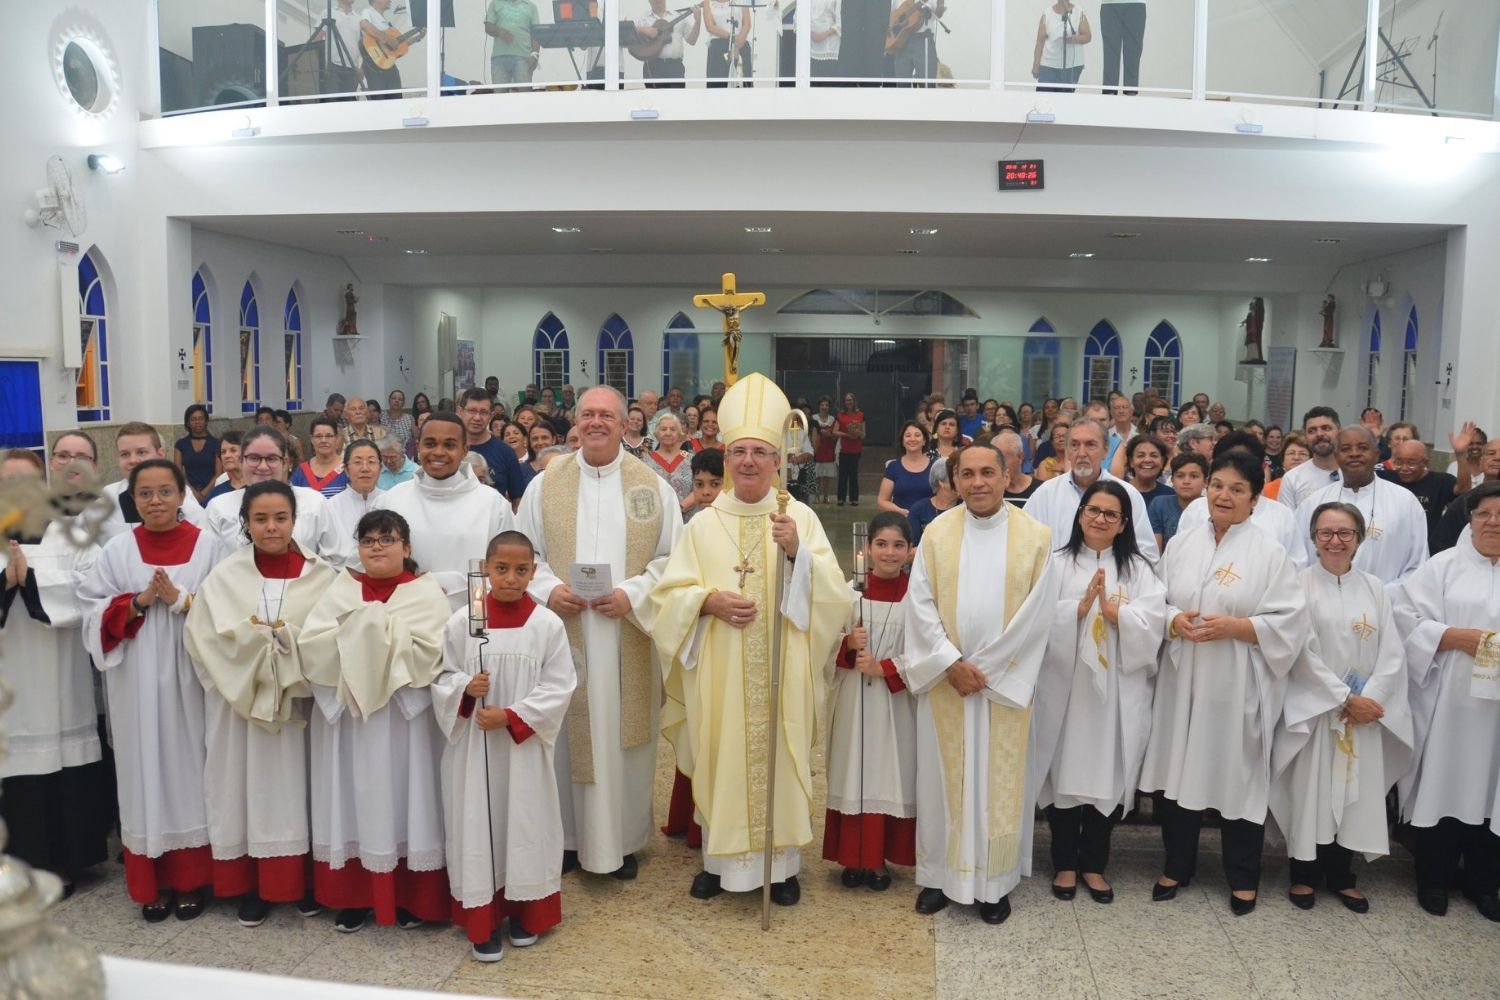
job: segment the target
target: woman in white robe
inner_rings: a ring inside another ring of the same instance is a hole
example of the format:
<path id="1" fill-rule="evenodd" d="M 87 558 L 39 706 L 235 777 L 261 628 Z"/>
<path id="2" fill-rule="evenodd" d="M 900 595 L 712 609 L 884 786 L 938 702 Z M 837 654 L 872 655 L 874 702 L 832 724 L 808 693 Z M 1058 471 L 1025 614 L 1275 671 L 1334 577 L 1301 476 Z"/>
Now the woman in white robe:
<path id="1" fill-rule="evenodd" d="M 870 522 L 865 558 L 871 570 L 863 580 L 856 578 L 851 629 L 836 657 L 829 698 L 828 787 L 823 859 L 843 865 L 842 884 L 850 889 L 862 885 L 881 892 L 891 885 L 886 863 L 916 867 L 916 703 L 900 675 L 904 664 L 904 599 L 909 578 L 904 570 L 911 553 L 909 524 L 904 514 L 883 511 Z"/>
<path id="2" fill-rule="evenodd" d="M 1270 809 L 1286 839 L 1291 868 L 1289 898 L 1300 909 L 1312 909 L 1320 881 L 1355 913 L 1368 912 L 1368 901 L 1356 887 L 1351 861 L 1356 850 L 1371 858 L 1390 853 L 1385 796 L 1409 763 L 1412 740 L 1404 648 L 1381 579 L 1352 567 L 1367 527 L 1359 507 L 1334 500 L 1311 510 L 1310 535 L 1319 561 L 1298 574 L 1308 601 L 1312 636 L 1291 672 L 1283 716 L 1273 744 Z"/>
<path id="3" fill-rule="evenodd" d="M 1074 898 L 1080 879 L 1095 902 L 1112 903 L 1114 891 L 1104 876 L 1113 827 L 1133 806 L 1149 729 L 1153 684 L 1165 621 L 1166 590 L 1136 545 L 1130 496 L 1118 482 L 1100 479 L 1085 490 L 1070 538 L 1056 554 L 1060 589 L 1046 656 L 1039 678 L 1034 713 L 1037 736 L 1037 773 L 1041 775 L 1038 804 L 1045 809 L 1052 834 L 1053 895 L 1065 901 Z"/>
<path id="4" fill-rule="evenodd" d="M 1237 916 L 1253 911 L 1258 893 L 1274 731 L 1282 711 L 1287 676 L 1308 632 L 1305 598 L 1285 549 L 1249 519 L 1264 482 L 1263 465 L 1245 452 L 1232 451 L 1212 461 L 1208 491 L 1211 523 L 1176 535 L 1160 570 L 1167 587 L 1167 639 L 1153 700 L 1152 725 L 1139 787 L 1146 792 L 1162 792 L 1161 819 L 1166 862 L 1152 895 L 1157 901 L 1172 899 L 1195 875 L 1203 810 L 1218 811 L 1231 910 Z"/>
<path id="5" fill-rule="evenodd" d="M 483 626 L 472 625 L 468 607 L 455 612 L 446 624 L 442 673 L 432 685 L 433 711 L 448 742 L 441 767 L 447 862 L 455 919 L 465 927 L 477 961 L 494 962 L 501 959 L 500 922 L 508 916 L 510 944 L 524 948 L 560 921 L 563 836 L 560 795 L 554 769 L 554 748 L 577 678 L 562 619 L 525 593 L 536 562 L 534 550 L 524 534 L 506 530 L 492 540 L 486 559 L 491 592 L 483 601 Z"/>
<path id="6" fill-rule="evenodd" d="M 0 645 L 0 672 L 14 700 L 3 721 L 7 751 L 0 767 L 0 811 L 8 830 L 7 851 L 32 866 L 58 874 L 68 895 L 83 871 L 108 859 L 106 838 L 113 824 L 111 783 L 108 766 L 103 760 L 92 674 L 79 629 L 87 606 L 78 598 L 78 584 L 92 568 L 99 550 L 93 543 L 77 546 L 70 539 L 72 524 L 52 521 L 39 537 L 0 539 L 0 626 L 5 633 Z M 5 455 L 0 481 L 19 476 L 40 477 L 44 466 L 33 452 L 19 451 Z M 93 466 L 86 453 L 72 449 L 75 435 L 64 435 L 55 445 L 72 462 Z"/>
<path id="7" fill-rule="evenodd" d="M 1449 887 L 1462 861 L 1464 894 L 1491 920 L 1500 920 L 1500 838 L 1495 823 L 1500 814 L 1500 612 L 1500 483 L 1486 483 L 1465 495 L 1470 531 L 1456 546 L 1435 556 L 1404 581 L 1396 607 L 1397 623 L 1405 635 L 1416 760 L 1400 783 L 1403 818 L 1417 828 L 1415 855 L 1419 905 L 1435 916 L 1446 913 Z"/>
<path id="8" fill-rule="evenodd" d="M 343 461 L 349 486 L 326 502 L 343 536 L 352 545 L 357 536 L 357 528 L 361 518 L 370 511 L 383 505 L 379 502 L 386 492 L 377 486 L 382 468 L 380 452 L 376 445 L 364 440 L 357 440 L 345 447 Z M 358 547 L 354 546 L 344 566 L 355 571 L 363 570 Z"/>
<path id="9" fill-rule="evenodd" d="M 297 640 L 307 617 L 335 576 L 332 568 L 316 556 L 302 551 L 294 540 L 296 500 L 290 485 L 274 480 L 257 483 L 243 491 L 242 521 L 251 544 L 222 559 L 204 583 L 187 616 L 184 640 L 206 694 L 206 793 L 210 840 L 214 858 L 214 893 L 220 897 L 239 897 L 239 923 L 250 928 L 263 923 L 273 902 L 297 902 L 305 916 L 318 912 L 307 885 L 309 845 L 307 727 L 309 687 L 304 677 Z"/>
<path id="10" fill-rule="evenodd" d="M 378 924 L 408 927 L 449 918 L 448 880 L 445 871 L 439 768 L 444 742 L 433 718 L 429 685 L 441 668 L 443 631 L 451 612 L 442 588 L 411 561 L 409 525 L 394 511 L 373 511 L 362 518 L 355 533 L 364 569 L 342 571 L 309 614 L 300 639 L 301 656 L 317 709 L 311 720 L 312 837 L 314 893 L 319 904 L 338 910 L 334 928 L 347 934 L 361 929 L 373 910 Z"/>
<path id="11" fill-rule="evenodd" d="M 143 523 L 109 541 L 81 588 L 81 598 L 89 604 L 84 638 L 105 685 L 116 766 L 126 888 L 149 922 L 164 920 L 173 908 L 179 919 L 191 919 L 201 912 L 213 875 L 204 792 L 205 708 L 203 692 L 183 644 L 184 621 L 196 593 L 215 565 L 217 540 L 178 515 L 188 491 L 181 468 L 163 459 L 152 459 L 133 468 L 127 488 Z"/>

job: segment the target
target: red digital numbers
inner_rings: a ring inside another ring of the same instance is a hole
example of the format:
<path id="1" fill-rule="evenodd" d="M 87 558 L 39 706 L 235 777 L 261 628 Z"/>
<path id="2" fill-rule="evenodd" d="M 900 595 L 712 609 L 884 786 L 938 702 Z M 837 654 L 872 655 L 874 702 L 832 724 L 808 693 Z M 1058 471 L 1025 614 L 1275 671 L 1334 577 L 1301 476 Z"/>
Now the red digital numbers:
<path id="1" fill-rule="evenodd" d="M 999 174 L 1000 190 L 1039 190 L 1044 188 L 1044 174 L 1043 161 L 1001 161 Z"/>

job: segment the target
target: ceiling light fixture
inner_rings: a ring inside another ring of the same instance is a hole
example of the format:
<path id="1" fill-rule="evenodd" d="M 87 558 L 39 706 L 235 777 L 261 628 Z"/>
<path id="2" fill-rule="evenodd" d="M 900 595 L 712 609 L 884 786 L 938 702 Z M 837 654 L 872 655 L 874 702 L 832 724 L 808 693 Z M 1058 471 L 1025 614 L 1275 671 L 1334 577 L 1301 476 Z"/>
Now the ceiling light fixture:
<path id="1" fill-rule="evenodd" d="M 1095 252 L 1087 251 L 1075 251 L 1068 254 L 1068 259 L 1092 259 L 1096 256 Z"/>
<path id="2" fill-rule="evenodd" d="M 1255 257 L 1254 256 L 1245 258 L 1245 262 L 1250 263 L 1268 263 L 1272 262 L 1272 258 L 1266 257 Z"/>
<path id="3" fill-rule="evenodd" d="M 1341 243 L 1343 239 L 1339 238 L 1324 237 L 1322 238 L 1315 238 L 1312 243 L 1319 245 L 1336 245 Z"/>
<path id="4" fill-rule="evenodd" d="M 255 138 L 260 132 L 260 128 L 253 126 L 246 126 L 231 130 L 231 137 L 236 139 Z"/>
<path id="5" fill-rule="evenodd" d="M 1036 110 L 1031 110 L 1026 115 L 1025 119 L 1027 123 L 1056 123 L 1056 113 Z"/>
<path id="6" fill-rule="evenodd" d="M 660 116 L 659 110 L 652 108 L 635 108 L 630 110 L 630 116 L 631 120 L 657 120 Z"/>
<path id="7" fill-rule="evenodd" d="M 425 255 L 429 252 L 425 249 L 417 248 L 408 248 L 403 250 L 403 253 L 407 255 Z"/>
<path id="8" fill-rule="evenodd" d="M 744 226 L 744 232 L 754 234 L 768 234 L 774 231 L 772 226 Z"/>
<path id="9" fill-rule="evenodd" d="M 425 127 L 430 124 L 430 120 L 424 115 L 420 114 L 403 117 L 401 124 L 404 128 Z"/>
<path id="10" fill-rule="evenodd" d="M 1242 134 L 1260 134 L 1264 132 L 1264 127 L 1261 123 L 1243 121 L 1235 124 L 1235 131 Z"/>
<path id="11" fill-rule="evenodd" d="M 365 236 L 365 231 L 361 229 L 342 229 L 335 231 L 337 235 L 348 236 Z"/>
<path id="12" fill-rule="evenodd" d="M 780 254 L 784 252 L 784 248 L 774 247 L 761 248 L 760 252 L 764 254 Z"/>
<path id="13" fill-rule="evenodd" d="M 914 248 L 899 248 L 895 251 L 897 255 L 919 255 L 921 251 Z"/>
<path id="14" fill-rule="evenodd" d="M 874 339 L 873 344 L 880 346 L 894 346 L 897 341 L 890 339 Z"/>
<path id="15" fill-rule="evenodd" d="M 1110 234 L 1110 238 L 1123 240 L 1126 239 L 1131 239 L 1139 237 L 1142 234 L 1134 232 L 1118 232 Z"/>
<path id="16" fill-rule="evenodd" d="M 590 247 L 588 249 L 590 253 L 601 254 L 606 254 L 615 252 L 615 248 L 607 247 Z"/>
<path id="17" fill-rule="evenodd" d="M 377 235 L 369 235 L 365 237 L 367 242 L 372 243 L 383 243 L 389 241 L 389 237 Z"/>
<path id="18" fill-rule="evenodd" d="M 87 163 L 90 169 L 113 175 L 125 170 L 125 164 L 115 156 L 106 153 L 104 154 L 90 154 L 87 159 Z"/>
<path id="19" fill-rule="evenodd" d="M 583 229 L 579 227 L 565 226 L 554 226 L 550 228 L 554 233 L 563 234 L 573 234 L 582 233 Z"/>
<path id="20" fill-rule="evenodd" d="M 932 236 L 937 234 L 939 230 L 936 228 L 910 228 L 910 234 L 916 236 Z"/>

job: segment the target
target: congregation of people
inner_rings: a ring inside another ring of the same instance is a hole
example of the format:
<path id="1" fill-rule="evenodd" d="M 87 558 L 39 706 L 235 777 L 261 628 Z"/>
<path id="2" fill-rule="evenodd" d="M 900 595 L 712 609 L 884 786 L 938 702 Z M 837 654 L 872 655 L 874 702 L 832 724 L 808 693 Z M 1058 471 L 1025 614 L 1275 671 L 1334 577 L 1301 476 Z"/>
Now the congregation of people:
<path id="1" fill-rule="evenodd" d="M 918 913 L 971 904 L 987 924 L 1007 920 L 1012 890 L 1031 872 L 1035 818 L 1048 824 L 1052 895 L 1111 903 L 1110 844 L 1116 825 L 1147 801 L 1162 830 L 1163 862 L 1150 897 L 1164 904 L 1197 877 L 1202 826 L 1219 828 L 1228 906 L 1237 917 L 1255 910 L 1268 841 L 1286 843 L 1289 902 L 1310 910 L 1322 889 L 1355 913 L 1369 911 L 1355 860 L 1385 857 L 1398 837 L 1413 850 L 1417 902 L 1440 917 L 1455 887 L 1492 921 L 1500 912 L 1500 445 L 1469 422 L 1448 436 L 1455 464 L 1437 473 L 1415 426 L 1313 406 L 1296 430 L 1237 420 L 1203 393 L 1177 407 L 1152 392 L 1086 402 L 925 398 L 897 434 L 849 580 L 816 508 L 858 506 L 868 422 L 853 393 L 795 401 L 807 430 L 784 430 L 794 402 L 755 373 L 701 395 L 531 386 L 507 397 L 494 377 L 454 400 L 330 398 L 299 441 L 290 414 L 263 408 L 249 428 L 211 436 L 205 407 L 189 406 L 179 441 L 137 421 L 114 429 L 119 479 L 91 506 L 5 544 L 0 671 L 14 691 L 0 805 L 14 854 L 76 886 L 119 835 L 127 891 L 146 921 L 193 920 L 215 899 L 234 899 L 241 925 L 259 926 L 276 903 L 334 912 L 335 927 L 461 925 L 480 962 L 532 944 L 563 922 L 564 875 L 632 881 L 657 830 L 652 795 L 659 735 L 668 739 L 678 772 L 663 832 L 702 852 L 692 898 L 763 889 L 782 907 L 800 901 L 801 848 L 813 843 L 813 747 L 826 747 L 827 796 L 822 853 L 850 891 L 889 889 L 893 866 L 912 870 Z M 55 437 L 49 454 L 5 452 L 0 477 L 46 476 L 56 497 L 85 493 L 99 473 L 96 438 L 78 429 Z M 793 499 L 778 503 L 783 463 Z"/>

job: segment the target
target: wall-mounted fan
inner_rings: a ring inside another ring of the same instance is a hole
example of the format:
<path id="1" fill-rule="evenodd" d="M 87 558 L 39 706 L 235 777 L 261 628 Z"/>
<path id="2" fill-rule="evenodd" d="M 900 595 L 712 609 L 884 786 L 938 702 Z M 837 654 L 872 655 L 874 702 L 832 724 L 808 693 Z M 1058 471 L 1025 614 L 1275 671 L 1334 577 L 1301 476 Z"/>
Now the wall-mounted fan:
<path id="1" fill-rule="evenodd" d="M 65 231 L 75 237 L 81 236 L 87 225 L 87 214 L 82 201 L 74 187 L 71 174 L 61 156 L 53 156 L 48 159 L 46 167 L 47 187 L 36 190 L 37 207 L 26 211 L 25 216 L 28 225 L 34 226 L 42 224 Z"/>

